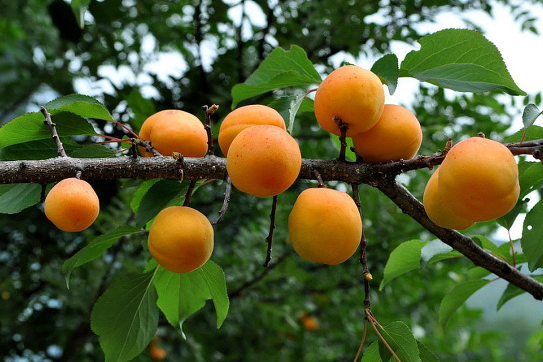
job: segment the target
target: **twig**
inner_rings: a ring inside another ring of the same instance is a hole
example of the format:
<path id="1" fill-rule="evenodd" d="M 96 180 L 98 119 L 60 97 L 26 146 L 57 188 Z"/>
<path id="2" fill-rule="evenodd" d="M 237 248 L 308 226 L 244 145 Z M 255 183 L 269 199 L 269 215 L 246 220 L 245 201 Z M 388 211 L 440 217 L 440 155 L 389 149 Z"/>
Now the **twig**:
<path id="1" fill-rule="evenodd" d="M 226 179 L 226 185 L 223 204 L 220 210 L 218 218 L 212 223 L 215 225 L 222 221 L 226 212 L 228 208 L 231 197 L 232 188 L 232 184 L 231 180 L 227 174 Z"/>
<path id="2" fill-rule="evenodd" d="M 364 230 L 362 230 L 360 245 L 361 252 L 360 253 L 360 258 L 359 260 L 363 267 L 364 290 L 365 296 L 364 301 L 364 305 L 365 309 L 370 309 L 371 305 L 371 299 L 370 294 L 371 290 L 370 281 L 373 279 L 368 267 L 366 252 L 368 243 L 364 235 Z M 353 198 L 358 208 L 361 217 L 362 219 L 362 214 L 360 198 L 359 191 L 359 184 L 354 184 L 350 186 L 352 186 Z"/>
<path id="3" fill-rule="evenodd" d="M 183 203 L 183 206 L 188 206 L 190 203 L 193 192 L 196 184 L 198 180 L 193 179 L 190 183 L 186 194 L 185 197 L 185 199 Z"/>
<path id="4" fill-rule="evenodd" d="M 361 353 L 365 340 L 367 332 L 367 324 L 368 320 L 367 317 L 364 317 L 363 332 L 363 333 L 360 344 L 353 362 L 357 362 L 358 358 L 360 357 Z"/>
<path id="5" fill-rule="evenodd" d="M 135 141 L 133 142 L 137 143 L 138 146 L 145 148 L 146 151 L 151 153 L 156 157 L 158 157 L 163 156 L 152 146 L 151 141 L 147 141 L 139 139 L 135 139 Z"/>
<path id="6" fill-rule="evenodd" d="M 205 117 L 206 121 L 205 124 L 205 128 L 207 133 L 208 141 L 208 150 L 207 154 L 212 155 L 214 155 L 214 151 L 213 138 L 211 124 L 211 116 L 218 110 L 219 106 L 215 104 L 213 104 L 213 105 L 209 107 L 206 105 L 202 106 L 202 108 L 205 113 Z"/>
<path id="7" fill-rule="evenodd" d="M 324 183 L 320 174 L 317 170 L 313 170 L 313 174 L 314 174 L 316 179 L 318 183 L 318 187 L 320 188 L 324 188 L 327 186 Z"/>
<path id="8" fill-rule="evenodd" d="M 267 249 L 266 258 L 263 266 L 266 267 L 269 265 L 271 258 L 272 246 L 273 238 L 273 234 L 275 227 L 275 218 L 277 202 L 278 197 L 276 194 L 273 198 L 272 205 L 272 209 L 270 215 L 270 226 L 269 233 L 265 240 L 267 244 Z"/>
<path id="9" fill-rule="evenodd" d="M 45 118 L 44 122 L 49 128 L 50 129 L 50 133 L 57 147 L 57 154 L 61 157 L 68 157 L 66 153 L 62 143 L 58 135 L 56 128 L 56 124 L 52 122 L 50 113 L 43 107 L 41 107 L 40 110 L 42 114 L 43 114 Z"/>
<path id="10" fill-rule="evenodd" d="M 347 145 L 346 138 L 346 133 L 348 129 L 348 124 L 343 122 L 340 117 L 334 117 L 334 121 L 338 126 L 340 130 L 340 134 L 339 138 L 340 142 L 340 153 L 338 159 L 340 161 L 346 161 L 346 149 Z"/>

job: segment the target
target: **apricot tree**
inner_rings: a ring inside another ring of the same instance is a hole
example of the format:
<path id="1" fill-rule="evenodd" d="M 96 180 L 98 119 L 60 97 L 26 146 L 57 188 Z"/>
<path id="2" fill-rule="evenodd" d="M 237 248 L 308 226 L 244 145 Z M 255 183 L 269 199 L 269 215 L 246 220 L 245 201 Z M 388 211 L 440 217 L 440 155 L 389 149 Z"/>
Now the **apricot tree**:
<path id="1" fill-rule="evenodd" d="M 230 197 L 236 182 L 228 157 L 239 157 L 238 148 L 250 147 L 249 156 L 258 156 L 270 149 L 266 137 L 281 131 L 278 149 L 268 153 L 273 155 L 296 148 L 290 142 L 299 114 L 317 112 L 317 92 L 314 104 L 309 95 L 322 84 L 322 78 L 301 48 L 293 46 L 289 49 L 276 48 L 245 82 L 232 88 L 233 106 L 272 90 L 284 95 L 267 105 L 287 115 L 286 127 L 259 125 L 242 130 L 231 143 L 227 158 L 215 155 L 213 123 L 225 106 L 204 106 L 204 124 L 208 133 L 206 157 L 185 157 L 181 152 L 162 156 L 153 146 L 153 134 L 148 140 L 114 118 L 103 104 L 93 98 L 81 95 L 68 95 L 44 104 L 40 110 L 21 115 L 0 128 L 0 144 L 4 161 L 0 162 L 1 213 L 16 213 L 40 203 L 55 182 L 74 177 L 86 180 L 121 180 L 133 191 L 125 202 L 131 206 L 131 222 L 106 230 L 74 253 L 61 267 L 68 287 L 73 271 L 89 267 L 88 263 L 100 258 L 122 238 L 153 231 L 155 216 L 166 207 L 184 205 L 199 208 L 190 198 L 213 188 L 224 188 L 223 209 L 215 210 L 219 220 L 228 215 L 228 205 L 237 201 Z M 353 223 L 341 227 L 343 207 L 338 207 L 326 217 L 297 204 L 291 215 L 293 229 L 300 225 L 302 229 L 292 233 L 293 246 L 302 256 L 307 250 L 309 230 L 332 225 L 342 241 L 354 234 L 359 245 L 359 283 L 363 296 L 358 313 L 363 330 L 359 352 L 353 347 L 353 358 L 365 361 L 434 361 L 438 359 L 401 320 L 381 325 L 379 313 L 374 314 L 371 289 L 378 284 L 380 289 L 423 264 L 463 256 L 471 261 L 473 277 L 458 284 L 443 296 L 438 318 L 444 327 L 456 310 L 475 292 L 491 282 L 490 274 L 509 283 L 500 300 L 502 304 L 525 291 L 543 301 L 543 278 L 537 272 L 543 261 L 540 240 L 540 202 L 526 211 L 525 197 L 543 184 L 542 145 L 539 128 L 532 125 L 540 113 L 535 105 L 529 105 L 523 116 L 525 127 L 501 145 L 513 155 L 521 157 L 519 177 L 519 202 L 497 222 L 509 228 L 520 212 L 527 211 L 522 239 L 497 246 L 485 236 L 443 228 L 432 221 L 420 200 L 401 183 L 398 176 L 440 167 L 459 140 L 454 139 L 432 154 L 379 163 L 365 162 L 350 146 L 350 116 L 331 114 L 324 116 L 332 134 L 327 136 L 338 144 L 338 159 L 295 159 L 274 170 L 272 164 L 261 171 L 273 173 L 249 183 L 256 188 L 291 166 L 297 170 L 297 181 L 317 182 L 322 187 L 326 183 L 351 194 L 355 207 L 349 206 L 349 215 L 364 218 L 365 205 L 360 185 L 368 185 L 378 190 L 401 210 L 439 240 L 438 246 L 432 241 L 406 240 L 390 252 L 386 264 L 372 266 L 383 270 L 381 281 L 376 279 L 370 267 L 373 241 L 366 239 L 365 233 L 342 235 Z M 176 258 L 169 243 L 153 260 L 154 236 L 149 235 L 149 247 L 144 240 L 141 253 L 147 261 L 145 266 L 120 277 L 105 289 L 92 308 L 90 326 L 99 339 L 107 361 L 123 361 L 135 358 L 153 341 L 162 314 L 172 327 L 182 332 L 183 321 L 203 307 L 206 300 L 211 299 L 216 311 L 218 327 L 224 326 L 230 306 L 227 289 L 227 265 L 220 266 L 211 259 L 193 271 L 162 267 L 161 258 Z M 480 34 L 470 30 L 448 29 L 420 38 L 420 50 L 411 52 L 400 62 L 394 54 L 386 55 L 374 64 L 370 72 L 393 93 L 399 77 L 410 77 L 460 92 L 502 91 L 510 95 L 525 95 L 508 73 L 497 49 Z M 285 259 L 283 255 L 275 257 L 272 248 L 274 231 L 288 226 L 276 223 L 276 209 L 281 202 L 281 192 L 296 182 L 290 179 L 277 190 L 255 196 L 273 196 L 264 262 L 267 268 L 275 267 Z M 108 121 L 127 131 L 124 138 L 101 137 L 91 125 Z M 350 97 L 353 92 L 340 87 L 328 95 L 328 102 L 342 110 L 353 102 L 334 102 L 334 97 Z M 305 258 L 335 265 L 350 255 L 335 257 L 334 250 L 326 250 L 333 261 L 319 259 L 310 254 Z M 468 175 L 459 176 L 458 203 L 464 188 L 470 188 Z M 257 176 L 235 163 L 241 170 L 235 177 L 242 179 Z M 467 218 L 446 207 L 443 212 L 447 221 L 454 217 Z M 41 158 L 42 149 L 57 151 L 59 157 Z M 93 144 L 77 143 L 79 136 L 89 136 L 98 141 Z M 372 328 L 375 333 L 371 344 L 365 343 L 366 328 Z M 373 124 L 377 123 L 383 107 L 375 104 L 376 114 Z M 151 153 L 155 157 L 140 157 L 137 147 Z M 493 205 L 492 194 L 478 203 Z M 441 207 L 451 201 L 444 197 L 434 207 Z M 485 193 L 491 189 L 482 185 L 475 190 Z M 484 166 L 462 169 L 475 173 Z M 320 225 L 304 224 L 309 217 Z M 244 137 L 241 146 L 236 145 L 237 137 Z M 519 269 L 520 264 L 527 264 L 528 272 Z M 215 248 L 220 248 L 223 241 L 215 240 Z M 225 221 L 216 223 L 215 229 L 223 227 Z M 488 156 L 484 162 L 493 163 L 493 156 Z M 179 231 L 191 231 L 192 225 Z M 343 68 L 356 69 L 353 64 Z M 337 223 L 332 219 L 337 212 Z M 303 128 L 297 136 L 303 137 Z"/>

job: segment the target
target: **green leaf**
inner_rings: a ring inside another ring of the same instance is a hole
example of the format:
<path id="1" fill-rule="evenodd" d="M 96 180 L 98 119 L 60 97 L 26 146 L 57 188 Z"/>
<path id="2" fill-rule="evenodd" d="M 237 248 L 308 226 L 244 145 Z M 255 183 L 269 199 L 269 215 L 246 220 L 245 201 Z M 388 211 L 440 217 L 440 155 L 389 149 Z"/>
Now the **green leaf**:
<path id="1" fill-rule="evenodd" d="M 532 162 L 524 161 L 519 163 L 519 176 L 520 192 L 519 199 L 522 199 L 526 196 L 531 192 L 535 190 L 540 188 L 543 184 L 543 168 L 540 162 Z"/>
<path id="2" fill-rule="evenodd" d="M 150 220 L 164 208 L 173 200 L 177 198 L 180 193 L 186 188 L 184 184 L 178 181 L 163 179 L 152 184 L 152 185 L 142 197 L 136 214 L 136 225 L 143 225 Z"/>
<path id="3" fill-rule="evenodd" d="M 345 152 L 345 154 L 347 161 L 356 161 L 357 157 L 356 153 L 352 151 L 353 146 L 354 148 L 354 143 L 352 138 L 348 136 L 345 140 L 347 144 Z M 338 151 L 341 149 L 341 142 L 339 136 L 338 136 L 334 134 L 330 134 L 330 136 L 336 146 Z"/>
<path id="4" fill-rule="evenodd" d="M 47 139 L 43 139 L 11 145 L 0 149 L 0 160 L 37 160 L 58 157 L 57 147 L 51 136 Z M 71 155 L 73 152 L 81 147 L 80 145 L 68 138 L 61 138 L 66 153 Z"/>
<path id="5" fill-rule="evenodd" d="M 281 114 L 284 119 L 289 119 L 287 129 L 289 133 L 292 133 L 295 118 L 298 113 L 307 112 L 314 112 L 313 101 L 312 99 L 308 98 L 306 93 L 300 93 L 295 95 L 289 96 L 280 97 L 272 101 L 268 106 L 275 109 Z"/>
<path id="6" fill-rule="evenodd" d="M 18 213 L 23 210 L 40 202 L 42 188 L 40 184 L 26 183 L 22 183 L 18 184 L 0 184 L 0 214 L 13 214 Z"/>
<path id="7" fill-rule="evenodd" d="M 479 32 L 465 29 L 445 29 L 421 38 L 419 42 L 421 46 L 420 50 L 412 51 L 407 54 L 400 68 L 400 76 L 411 76 L 421 81 L 430 82 L 456 91 L 467 92 L 481 92 L 499 89 L 513 95 L 526 95 L 526 93 L 517 86 L 509 73 L 498 49 Z"/>
<path id="8" fill-rule="evenodd" d="M 526 293 L 527 292 L 523 290 L 510 283 L 508 283 L 506 288 L 502 294 L 497 304 L 497 310 L 499 310 L 505 303 L 511 299 L 524 293 Z M 543 275 L 530 275 L 539 282 L 543 282 Z"/>
<path id="9" fill-rule="evenodd" d="M 11 145 L 43 139 L 47 139 L 51 138 L 50 130 L 48 126 L 44 124 L 44 116 L 39 112 L 31 112 L 16 118 L 7 123 L 0 128 L 0 149 Z M 57 133 L 62 137 L 81 135 L 96 135 L 95 131 L 88 121 L 76 115 L 64 112 L 52 116 L 52 120 L 56 125 Z"/>
<path id="10" fill-rule="evenodd" d="M 478 280 L 470 280 L 457 285 L 445 295 L 441 303 L 439 313 L 439 323 L 444 328 L 456 310 L 472 295 L 491 281 L 480 279 Z"/>
<path id="11" fill-rule="evenodd" d="M 419 240 L 411 240 L 402 243 L 392 251 L 385 266 L 383 279 L 380 285 L 379 289 L 382 290 L 385 284 L 386 284 L 395 278 L 409 271 L 419 269 L 420 267 L 421 255 L 421 251 L 425 244 Z"/>
<path id="12" fill-rule="evenodd" d="M 171 325 L 177 328 L 182 332 L 182 325 L 185 320 L 203 307 L 208 299 L 212 299 L 215 306 L 217 317 L 217 327 L 220 327 L 228 312 L 229 302 L 226 290 L 226 285 L 223 270 L 216 264 L 210 260 L 201 267 L 189 273 L 174 273 L 161 267 L 158 272 L 154 282 L 158 295 L 158 305 Z"/>
<path id="13" fill-rule="evenodd" d="M 99 257 L 116 242 L 122 237 L 128 235 L 140 232 L 142 230 L 127 225 L 123 225 L 94 239 L 87 245 L 80 250 L 73 256 L 68 259 L 63 263 L 62 270 L 65 275 L 66 284 L 69 289 L 69 281 L 71 273 L 74 269 L 91 261 Z"/>
<path id="14" fill-rule="evenodd" d="M 463 256 L 460 252 L 453 250 L 453 248 L 442 242 L 442 241 L 438 239 L 429 242 L 422 248 L 421 253 L 422 267 L 426 267 L 427 265 L 435 263 L 442 260 L 453 258 L 461 257 Z"/>
<path id="15" fill-rule="evenodd" d="M 382 360 L 379 353 L 379 343 L 376 341 L 370 344 L 370 345 L 365 351 L 360 362 L 382 362 Z"/>
<path id="16" fill-rule="evenodd" d="M 234 86 L 232 90 L 232 97 L 233 99 L 232 108 L 236 107 L 238 103 L 249 98 L 277 89 L 286 87 L 319 84 L 322 79 L 307 56 L 305 52 L 301 47 L 293 45 L 289 50 L 285 50 L 279 47 L 275 49 L 264 59 L 260 65 L 245 82 Z"/>
<path id="17" fill-rule="evenodd" d="M 69 112 L 84 118 L 94 118 L 109 121 L 113 121 L 112 116 L 104 105 L 94 98 L 89 96 L 78 94 L 74 94 L 66 96 L 60 97 L 45 104 L 44 107 L 52 116 L 62 112 Z"/>
<path id="18" fill-rule="evenodd" d="M 523 129 L 517 132 L 512 135 L 505 137 L 504 141 L 513 143 L 516 142 L 520 142 L 521 140 L 526 141 L 535 140 L 543 138 L 543 127 L 533 125 L 527 129 Z"/>
<path id="19" fill-rule="evenodd" d="M 522 249 L 527 260 L 529 270 L 532 272 L 538 268 L 543 267 L 543 223 L 540 221 L 543 220 L 543 202 L 539 201 L 527 214 L 524 221 L 521 243 Z"/>
<path id="20" fill-rule="evenodd" d="M 419 352 L 417 342 L 408 326 L 400 321 L 396 321 L 389 324 L 383 328 L 378 326 L 381 330 L 381 334 L 391 348 L 402 362 L 419 362 Z M 392 355 L 388 349 L 380 339 L 379 342 L 379 350 L 382 361 L 388 361 Z"/>
<path id="21" fill-rule="evenodd" d="M 419 350 L 419 354 L 420 362 L 439 362 L 439 358 L 429 349 L 422 343 L 418 341 L 417 340 L 417 345 Z"/>
<path id="22" fill-rule="evenodd" d="M 495 254 L 499 254 L 498 246 L 485 236 L 483 235 L 475 235 L 470 237 L 474 240 L 474 242 L 483 248 L 488 250 Z"/>
<path id="23" fill-rule="evenodd" d="M 116 153 L 113 149 L 106 147 L 102 145 L 94 144 L 90 144 L 77 149 L 71 152 L 66 151 L 71 157 L 78 158 L 104 158 L 115 157 Z"/>
<path id="24" fill-rule="evenodd" d="M 76 18 L 77 22 L 81 29 L 83 29 L 84 25 L 84 16 L 89 4 L 91 0 L 72 0 L 71 2 L 71 6 L 74 14 Z"/>
<path id="25" fill-rule="evenodd" d="M 94 306 L 91 315 L 91 328 L 99 337 L 99 341 L 105 356 L 106 362 L 113 361 L 119 362 L 131 360 L 143 351 L 155 334 L 158 327 L 159 310 L 157 306 L 157 294 L 153 284 L 155 272 L 131 275 L 113 283 L 97 301 Z"/>
<path id="26" fill-rule="evenodd" d="M 536 120 L 543 112 L 539 110 L 539 109 L 536 105 L 532 104 L 528 104 L 524 109 L 522 117 L 525 128 L 527 128 L 534 124 Z"/>
<path id="27" fill-rule="evenodd" d="M 371 71 L 375 73 L 380 78 L 382 82 L 388 86 L 389 94 L 393 95 L 397 87 L 399 74 L 399 62 L 397 56 L 394 54 L 386 54 L 374 63 L 371 69 Z"/>

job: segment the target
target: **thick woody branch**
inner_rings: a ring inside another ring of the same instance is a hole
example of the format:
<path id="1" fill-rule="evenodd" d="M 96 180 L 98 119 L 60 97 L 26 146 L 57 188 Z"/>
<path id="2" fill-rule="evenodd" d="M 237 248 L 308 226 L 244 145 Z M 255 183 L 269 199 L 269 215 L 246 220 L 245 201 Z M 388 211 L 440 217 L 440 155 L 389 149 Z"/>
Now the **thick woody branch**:
<path id="1" fill-rule="evenodd" d="M 534 299 L 543 300 L 543 284 L 539 282 L 527 275 L 520 272 L 513 266 L 495 257 L 480 247 L 470 238 L 454 230 L 442 228 L 434 224 L 428 217 L 425 211 L 423 204 L 417 199 L 402 185 L 393 179 L 384 179 L 376 187 L 393 201 L 402 211 L 410 216 L 442 241 L 461 253 L 468 258 L 476 265 L 484 268 L 533 295 Z"/>

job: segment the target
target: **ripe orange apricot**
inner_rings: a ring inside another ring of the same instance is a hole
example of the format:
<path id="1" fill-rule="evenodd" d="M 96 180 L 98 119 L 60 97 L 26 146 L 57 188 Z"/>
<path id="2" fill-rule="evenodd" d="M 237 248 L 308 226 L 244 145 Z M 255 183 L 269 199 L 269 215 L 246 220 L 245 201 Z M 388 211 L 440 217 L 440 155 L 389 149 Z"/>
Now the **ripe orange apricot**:
<path id="1" fill-rule="evenodd" d="M 311 188 L 303 191 L 298 197 L 289 216 L 288 223 L 290 242 L 297 253 L 304 259 L 325 264 L 333 265 L 341 263 L 353 255 L 360 243 L 362 232 L 362 223 L 359 211 L 354 201 L 347 193 L 332 189 L 324 188 Z"/>
<path id="2" fill-rule="evenodd" d="M 369 70 L 353 65 L 348 65 L 336 69 L 325 78 L 319 86 L 315 95 L 314 103 L 315 115 L 322 128 L 330 133 L 340 135 L 341 131 L 334 119 L 338 118 L 348 126 L 346 136 L 351 137 L 359 133 L 367 131 L 375 125 L 383 112 L 385 97 L 383 86 L 378 76 Z"/>
<path id="3" fill-rule="evenodd" d="M 352 137 L 355 148 L 359 156 L 361 156 L 364 162 L 382 162 L 397 161 L 403 159 L 405 160 L 413 158 L 419 149 L 422 142 L 422 132 L 420 124 L 415 115 L 409 110 L 402 106 L 390 104 L 386 104 L 382 114 L 378 121 L 372 128 L 365 132 L 360 133 Z"/>
<path id="4" fill-rule="evenodd" d="M 234 110 L 227 115 L 222 122 L 219 131 L 218 142 L 222 152 L 226 156 L 231 143 L 234 139 L 243 129 L 257 125 L 263 125 L 267 124 L 276 126 L 286 130 L 286 126 L 283 117 L 273 108 L 263 105 L 256 104 L 252 105 L 243 106 Z"/>
<path id="5" fill-rule="evenodd" d="M 438 192 L 438 187 L 439 169 L 437 169 L 430 178 L 426 186 L 423 198 L 424 207 L 429 218 L 437 225 L 445 228 L 461 230 L 465 229 L 473 225 L 474 222 L 461 217 L 448 207 L 447 194 Z"/>
<path id="6" fill-rule="evenodd" d="M 208 142 L 207 133 L 203 124 L 197 117 L 187 112 L 180 110 L 164 110 L 154 114 L 145 120 L 139 132 L 139 138 L 145 141 L 150 141 L 152 146 L 160 153 L 165 156 L 172 156 L 173 152 L 178 152 L 186 157 L 202 157 L 206 155 L 208 146 Z M 147 152 L 144 147 L 139 147 L 141 154 L 146 157 L 154 156 L 151 152 Z"/>
<path id="7" fill-rule="evenodd" d="M 440 172 L 438 188 L 451 195 L 450 206 L 458 214 L 467 219 L 478 221 L 488 221 L 502 216 L 511 210 L 515 205 L 519 195 L 518 167 L 510 150 L 501 143 L 481 137 L 473 137 L 460 142 L 451 148 L 440 167 Z"/>
<path id="8" fill-rule="evenodd" d="M 473 137 L 460 142 L 450 149 L 441 165 L 431 178 L 426 187 L 424 198 L 424 204 L 428 215 L 433 222 L 442 227 L 461 229 L 464 224 L 466 228 L 471 223 L 492 220 L 504 215 L 515 206 L 520 192 L 517 164 L 512 153 L 501 143 L 480 137 Z"/>
<path id="9" fill-rule="evenodd" d="M 287 131 L 279 127 L 271 125 L 259 125 L 244 129 L 235 137 L 230 146 L 227 157 L 227 171 L 234 186 L 241 191 L 257 197 L 268 197 L 280 194 L 291 186 L 297 178 L 301 167 L 301 153 L 297 142 Z"/>
<path id="10" fill-rule="evenodd" d="M 155 260 L 163 267 L 171 271 L 178 273 L 184 273 L 192 271 L 203 265 L 210 257 L 212 253 L 214 245 L 214 232 L 211 224 L 205 215 L 190 207 L 186 206 L 172 206 L 166 208 L 159 212 L 152 224 L 149 232 L 148 241 L 148 246 L 151 253 Z"/>
<path id="11" fill-rule="evenodd" d="M 68 232 L 76 232 L 81 231 L 89 227 L 96 219 L 99 213 L 99 199 L 96 193 L 90 184 L 83 180 L 74 177 L 62 180 L 55 185 L 48 193 L 44 203 L 44 209 L 46 217 L 59 229 Z"/>

